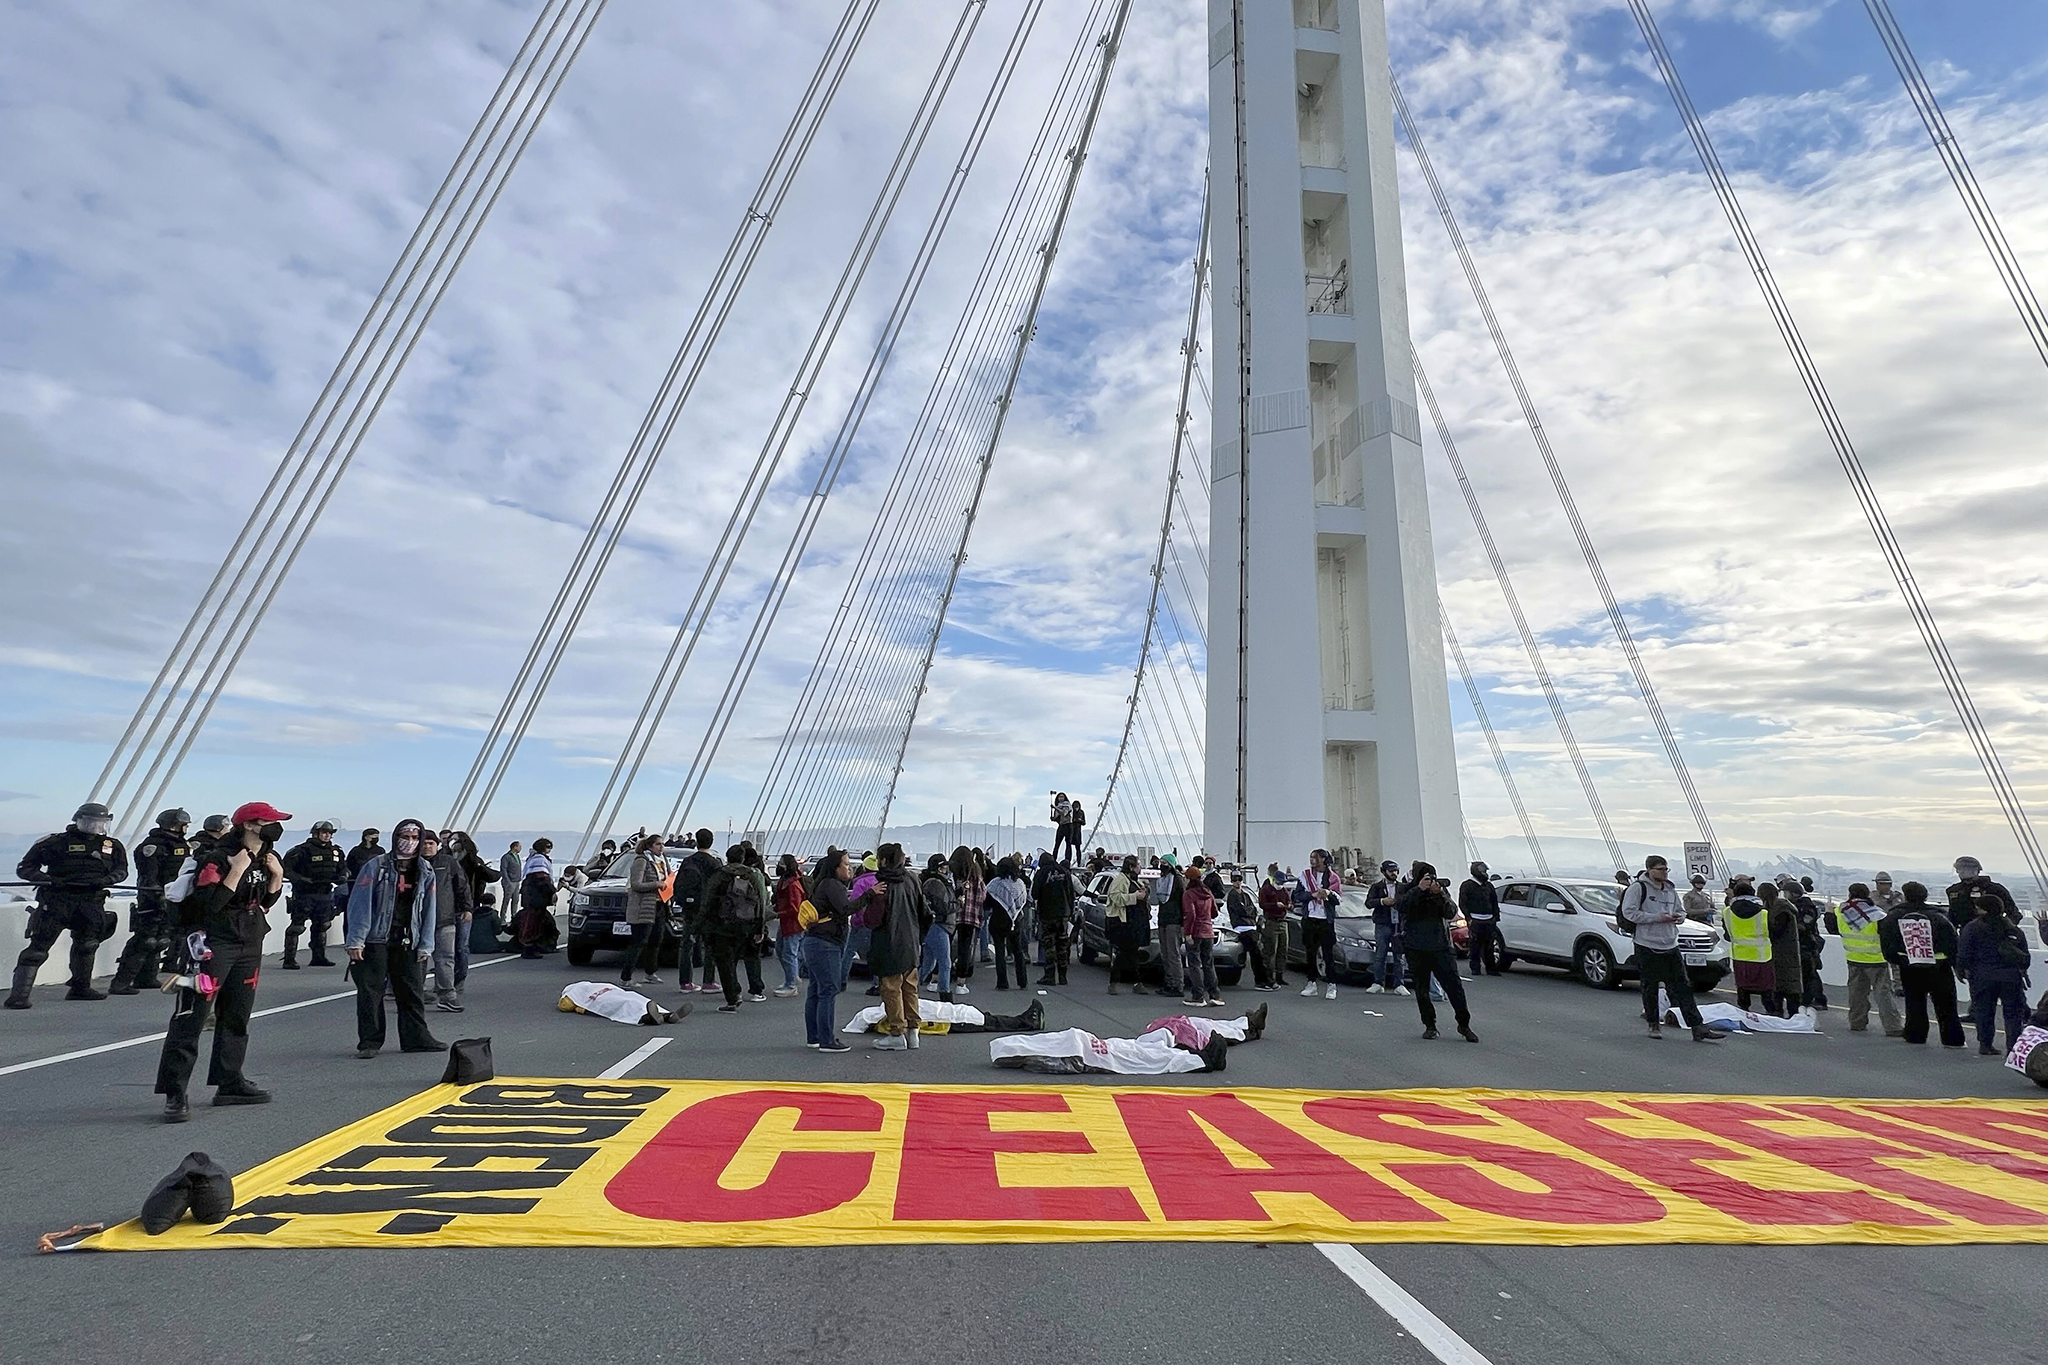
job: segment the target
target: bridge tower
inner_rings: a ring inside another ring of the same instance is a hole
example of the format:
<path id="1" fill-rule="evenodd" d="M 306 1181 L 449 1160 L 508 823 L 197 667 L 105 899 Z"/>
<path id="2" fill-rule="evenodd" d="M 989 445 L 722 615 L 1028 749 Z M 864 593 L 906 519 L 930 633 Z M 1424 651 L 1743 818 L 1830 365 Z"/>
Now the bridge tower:
<path id="1" fill-rule="evenodd" d="M 1428 857 L 1446 876 L 1463 866 L 1462 824 L 1411 356 L 1399 216 L 1384 0 L 1209 0 L 1214 392 L 1205 843 L 1211 853 L 1302 868 L 1311 847 L 1345 848 L 1356 863 Z"/>

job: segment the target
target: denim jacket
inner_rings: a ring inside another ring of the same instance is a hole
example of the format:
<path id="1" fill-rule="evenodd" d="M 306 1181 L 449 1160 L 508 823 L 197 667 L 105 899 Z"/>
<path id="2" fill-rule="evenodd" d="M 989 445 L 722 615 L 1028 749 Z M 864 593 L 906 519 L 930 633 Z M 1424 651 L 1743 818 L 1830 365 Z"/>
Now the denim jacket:
<path id="1" fill-rule="evenodd" d="M 384 853 L 365 863 L 352 885 L 345 918 L 344 948 L 351 949 L 388 941 L 397 897 L 397 877 L 392 853 Z M 433 866 L 423 857 L 415 862 L 420 880 L 415 898 L 412 920 L 412 942 L 416 951 L 427 952 L 433 949 L 436 925 L 437 891 Z"/>

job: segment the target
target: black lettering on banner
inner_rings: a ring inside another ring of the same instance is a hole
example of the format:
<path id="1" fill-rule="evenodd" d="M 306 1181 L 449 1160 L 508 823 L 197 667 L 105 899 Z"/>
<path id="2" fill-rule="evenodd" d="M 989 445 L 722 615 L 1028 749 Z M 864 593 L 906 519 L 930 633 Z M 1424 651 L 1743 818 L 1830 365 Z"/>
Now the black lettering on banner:
<path id="1" fill-rule="evenodd" d="M 579 1106 L 642 1109 L 667 1093 L 668 1087 L 655 1085 L 564 1084 L 560 1085 L 480 1084 L 465 1092 L 457 1102 L 464 1105 L 495 1106 L 531 1110 L 550 1104 L 570 1104 Z"/>
<path id="2" fill-rule="evenodd" d="M 399 1125 L 386 1135 L 392 1142 L 499 1146 L 512 1145 L 572 1146 L 606 1140 L 623 1131 L 639 1115 L 602 1119 L 577 1119 L 544 1114 L 463 1114 L 444 1109 Z"/>

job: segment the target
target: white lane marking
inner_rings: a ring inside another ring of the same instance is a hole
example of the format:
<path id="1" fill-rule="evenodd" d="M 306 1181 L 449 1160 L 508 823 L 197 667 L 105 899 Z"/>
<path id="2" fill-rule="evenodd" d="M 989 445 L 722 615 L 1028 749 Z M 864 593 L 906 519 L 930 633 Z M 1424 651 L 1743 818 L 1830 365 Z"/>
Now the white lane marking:
<path id="1" fill-rule="evenodd" d="M 165 1030 L 151 1034 L 0 1067 L 0 1077 L 137 1046 L 161 1042 L 166 1035 Z M 354 998 L 356 991 L 352 990 L 317 997 L 251 1012 L 251 1019 L 267 1017 L 319 1004 Z M 470 963 L 472 969 L 517 959 L 516 954 Z"/>
<path id="2" fill-rule="evenodd" d="M 617 1063 L 599 1074 L 598 1079 L 617 1079 L 626 1076 L 641 1063 L 672 1041 L 668 1036 L 653 1038 Z"/>
<path id="3" fill-rule="evenodd" d="M 1316 1243 L 1315 1248 L 1339 1270 L 1369 1295 L 1378 1305 L 1443 1365 L 1491 1365 L 1489 1359 L 1475 1349 L 1350 1244 Z"/>

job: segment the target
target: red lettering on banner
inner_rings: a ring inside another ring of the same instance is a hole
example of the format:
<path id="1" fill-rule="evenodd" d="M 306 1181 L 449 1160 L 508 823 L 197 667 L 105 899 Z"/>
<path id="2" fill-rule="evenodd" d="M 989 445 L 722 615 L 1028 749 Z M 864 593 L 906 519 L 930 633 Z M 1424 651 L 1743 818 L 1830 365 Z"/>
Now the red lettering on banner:
<path id="1" fill-rule="evenodd" d="M 1992 1150 L 1948 1133 L 1909 1127 L 1859 1110 L 1824 1104 L 1781 1103 L 1780 1107 L 1882 1137 L 1900 1145 L 1965 1161 L 2026 1179 L 2048 1183 L 2048 1164 L 2007 1150 Z M 1909 1117 L 1914 1110 L 1895 1111 Z"/>
<path id="2" fill-rule="evenodd" d="M 1009 1220 L 1146 1221 L 1146 1214 L 1130 1190 L 1122 1186 L 1006 1187 L 999 1182 L 995 1157 L 998 1152 L 1093 1154 L 1096 1150 L 1086 1133 L 1070 1131 L 992 1131 L 989 1120 L 992 1113 L 1071 1113 L 1066 1097 L 1053 1093 L 917 1092 L 910 1097 L 894 1217 L 900 1221 L 1004 1221 Z"/>
<path id="3" fill-rule="evenodd" d="M 1561 1155 L 1486 1142 L 1461 1133 L 1394 1123 L 1388 1117 L 1397 1115 L 1429 1123 L 1502 1127 L 1490 1117 L 1425 1102 L 1335 1097 L 1310 1101 L 1303 1110 L 1315 1122 L 1355 1137 L 1460 1158 L 1466 1162 L 1485 1162 L 1514 1170 L 1547 1186 L 1547 1192 L 1535 1193 L 1514 1189 L 1467 1164 L 1388 1161 L 1388 1169 L 1433 1194 L 1466 1207 L 1511 1218 L 1565 1225 L 1604 1225 L 1654 1222 L 1666 1216 L 1665 1206 L 1649 1194 L 1608 1173 Z"/>
<path id="4" fill-rule="evenodd" d="M 1864 1107 L 1905 1122 L 1935 1127 L 2010 1149 L 2048 1156 L 2048 1113 L 2040 1110 L 2016 1110 L 1970 1105 L 1891 1105 L 1866 1103 Z"/>
<path id="5" fill-rule="evenodd" d="M 1713 1142 L 1690 1138 L 1643 1138 L 1625 1135 L 1594 1121 L 1600 1119 L 1628 1120 L 1638 1117 L 1597 1101 L 1560 1099 L 1494 1099 L 1483 1102 L 1489 1108 L 1742 1221 L 1760 1226 L 1793 1225 L 1836 1225 L 1871 1221 L 1895 1226 L 1936 1226 L 1938 1218 L 1863 1193 L 1767 1190 L 1710 1170 L 1706 1163 L 1745 1160 L 1745 1154 Z"/>
<path id="6" fill-rule="evenodd" d="M 1445 1221 L 1440 1215 L 1227 1092 L 1199 1095 L 1133 1092 L 1117 1094 L 1116 1101 L 1167 1219 L 1175 1221 L 1273 1221 L 1256 1197 L 1258 1193 L 1299 1192 L 1314 1195 L 1350 1222 L 1432 1223 Z M 1244 1170 L 1233 1165 L 1196 1122 L 1197 1117 L 1268 1163 L 1270 1170 Z"/>
<path id="7" fill-rule="evenodd" d="M 1697 1127 L 1848 1180 L 1908 1198 L 1976 1222 L 1995 1225 L 2037 1225 L 2048 1221 L 2048 1216 L 1886 1164 L 1884 1158 L 1924 1159 L 1920 1153 L 1879 1144 L 1864 1137 L 1789 1136 L 1767 1126 L 1768 1120 L 1783 1120 L 1787 1115 L 1764 1105 L 1733 1101 L 1644 1101 L 1637 1101 L 1644 1108 L 1673 1117 Z M 1822 1111 L 1812 1116 L 1829 1120 L 1833 1116 Z"/>
<path id="8" fill-rule="evenodd" d="M 880 1103 L 862 1096 L 835 1092 L 754 1090 L 730 1093 L 702 1100 L 676 1116 L 628 1162 L 606 1187 L 606 1198 L 621 1211 L 647 1218 L 688 1223 L 732 1223 L 796 1218 L 829 1211 L 858 1197 L 867 1186 L 875 1157 L 874 1152 L 779 1152 L 767 1179 L 755 1188 L 734 1190 L 717 1182 L 765 1114 L 780 1107 L 800 1110 L 794 1132 L 876 1133 L 882 1128 L 884 1112 Z"/>

